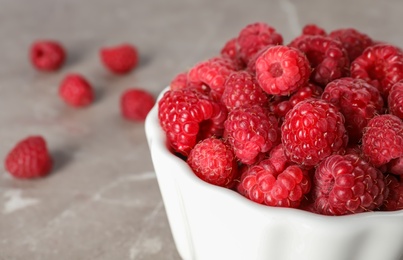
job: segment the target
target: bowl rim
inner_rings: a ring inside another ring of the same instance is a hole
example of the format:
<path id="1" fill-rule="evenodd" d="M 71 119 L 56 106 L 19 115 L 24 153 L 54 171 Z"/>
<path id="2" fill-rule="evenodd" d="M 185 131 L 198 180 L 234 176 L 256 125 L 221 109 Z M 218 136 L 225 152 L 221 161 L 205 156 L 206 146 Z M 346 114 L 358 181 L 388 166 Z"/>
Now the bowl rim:
<path id="1" fill-rule="evenodd" d="M 156 153 L 165 159 L 161 161 L 167 160 L 177 165 L 181 171 L 172 171 L 173 177 L 182 179 L 191 185 L 196 185 L 208 192 L 213 193 L 218 196 L 224 196 L 228 201 L 228 203 L 234 203 L 239 204 L 239 210 L 247 210 L 256 214 L 269 214 L 273 216 L 291 218 L 296 220 L 300 219 L 305 221 L 310 220 L 312 224 L 317 225 L 321 223 L 326 225 L 330 222 L 341 224 L 354 221 L 372 220 L 380 218 L 403 217 L 403 210 L 391 211 L 372 211 L 346 215 L 336 216 L 319 214 L 300 209 L 277 207 L 273 207 L 257 203 L 250 200 L 233 190 L 226 188 L 210 184 L 202 180 L 196 176 L 186 162 L 173 154 L 166 148 L 166 136 L 159 124 L 158 113 L 158 103 L 164 94 L 169 90 L 169 86 L 163 89 L 158 96 L 157 101 L 147 116 L 145 124 L 145 129 L 149 145 L 150 153 Z"/>

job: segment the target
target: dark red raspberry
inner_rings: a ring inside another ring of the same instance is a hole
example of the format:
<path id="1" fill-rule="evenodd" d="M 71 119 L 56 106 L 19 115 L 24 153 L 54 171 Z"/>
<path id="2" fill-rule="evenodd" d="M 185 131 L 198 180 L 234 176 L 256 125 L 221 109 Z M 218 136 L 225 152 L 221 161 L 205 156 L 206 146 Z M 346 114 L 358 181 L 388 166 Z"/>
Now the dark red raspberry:
<path id="1" fill-rule="evenodd" d="M 147 91 L 143 89 L 135 88 L 130 88 L 125 91 L 121 96 L 120 101 L 120 108 L 122 116 L 128 120 L 134 121 L 138 121 L 143 122 L 155 103 L 155 99 L 153 95 Z"/>
<path id="2" fill-rule="evenodd" d="M 347 51 L 350 61 L 354 61 L 357 57 L 361 55 L 366 48 L 373 45 L 372 39 L 368 36 L 354 29 L 350 28 L 344 29 L 339 29 L 332 31 L 329 35 L 329 37 L 340 42 L 344 48 Z"/>
<path id="3" fill-rule="evenodd" d="M 366 128 L 364 128 L 362 143 L 363 153 L 375 167 L 379 167 L 387 163 L 393 159 L 398 158 L 403 156 L 403 122 L 396 116 L 389 114 L 384 114 L 382 115 L 378 115 L 372 118 L 368 123 Z"/>
<path id="4" fill-rule="evenodd" d="M 388 107 L 389 113 L 394 115 L 398 117 L 403 120 L 403 81 L 398 81 L 400 82 L 395 83 L 392 87 L 388 97 Z"/>
<path id="5" fill-rule="evenodd" d="M 400 157 L 395 159 L 392 159 L 389 163 L 388 161 L 387 167 L 387 171 L 390 173 L 401 176 L 402 179 L 403 177 L 403 156 Z"/>
<path id="6" fill-rule="evenodd" d="M 158 113 L 160 124 L 167 136 L 168 144 L 177 152 L 187 156 L 197 142 L 211 136 L 221 137 L 224 129 L 224 122 L 227 117 L 227 111 L 225 106 L 220 102 L 216 102 L 207 94 L 195 88 L 186 88 L 173 91 L 166 91 L 158 103 Z"/>
<path id="7" fill-rule="evenodd" d="M 403 79 L 403 55 L 398 48 L 392 45 L 384 44 L 370 46 L 359 56 L 351 63 L 351 77 L 363 79 L 372 85 L 378 88 L 384 98 L 388 97 L 390 89 L 394 84 Z"/>
<path id="8" fill-rule="evenodd" d="M 349 75 L 349 66 L 350 64 L 347 53 L 340 43 L 328 37 L 320 36 L 302 35 L 290 43 L 289 46 L 296 48 L 303 52 L 307 57 L 313 70 L 311 74 L 311 80 L 319 85 L 324 86 L 330 82 L 338 78 L 344 77 Z"/>
<path id="9" fill-rule="evenodd" d="M 284 46 L 275 46 L 270 48 L 269 48 L 257 58 L 255 66 L 256 72 L 256 77 L 260 85 L 268 94 L 277 95 L 289 95 L 297 90 L 308 82 L 311 70 L 308 60 L 304 54 L 295 48 Z"/>
<path id="10" fill-rule="evenodd" d="M 377 88 L 360 79 L 355 79 L 347 77 L 343 78 L 337 79 L 329 83 L 324 90 L 322 97 L 325 100 L 335 105 L 344 116 L 346 129 L 349 135 L 349 139 L 350 143 L 358 143 L 362 136 L 363 129 L 367 124 L 369 120 L 377 114 L 381 114 L 382 112 L 384 103 L 382 97 Z"/>
<path id="11" fill-rule="evenodd" d="M 211 91 L 216 93 L 219 96 L 221 96 L 223 92 L 225 87 L 225 83 L 227 79 L 231 73 L 237 70 L 237 69 L 231 60 L 223 57 L 215 57 L 199 63 L 192 67 L 188 73 L 188 84 L 198 86 L 203 84 L 207 86 Z"/>
<path id="12" fill-rule="evenodd" d="M 313 194 L 315 201 L 315 207 L 318 213 L 328 215 L 344 215 L 374 210 L 381 206 L 388 195 L 389 191 L 386 184 L 384 175 L 377 169 L 364 160 L 357 156 L 352 154 L 346 155 L 332 155 L 323 160 L 316 169 L 314 177 Z"/>
<path id="13" fill-rule="evenodd" d="M 344 124 L 344 117 L 334 105 L 324 100 L 316 99 L 307 99 L 300 102 L 291 110 L 287 113 L 282 126 L 282 142 L 287 156 L 294 162 L 308 166 L 312 166 L 316 165 L 322 160 L 332 154 L 343 153 L 348 141 L 348 136 Z"/>
<path id="14" fill-rule="evenodd" d="M 68 74 L 62 81 L 59 88 L 59 96 L 69 105 L 75 107 L 83 107 L 87 106 L 93 102 L 94 98 L 94 94 L 93 89 L 91 85 L 82 75 L 78 74 Z"/>
<path id="15" fill-rule="evenodd" d="M 203 140 L 197 144 L 195 146 L 190 152 L 187 162 L 197 176 L 208 183 L 229 188 L 234 185 L 234 180 L 237 175 L 237 162 L 234 153 L 229 145 L 225 144 L 223 140 L 211 137 Z"/>
<path id="16" fill-rule="evenodd" d="M 41 136 L 30 136 L 18 142 L 14 148 L 10 151 L 6 157 L 5 162 L 5 167 L 8 172 L 13 176 L 17 178 L 26 179 L 35 178 L 45 176 L 49 173 L 52 167 L 52 158 L 48 151 L 45 139 Z"/>
<path id="17" fill-rule="evenodd" d="M 103 63 L 106 68 L 112 72 L 116 74 L 126 74 L 132 70 L 138 65 L 139 57 L 138 51 L 136 47 L 130 44 L 123 44 L 110 47 L 105 47 L 100 50 L 100 56 Z"/>
<path id="18" fill-rule="evenodd" d="M 399 182 L 396 176 L 394 176 L 390 174 L 389 174 L 385 176 L 386 182 L 386 183 L 389 190 L 389 194 L 381 208 L 381 210 L 389 211 L 402 210 L 403 208 L 403 182 Z"/>
<path id="19" fill-rule="evenodd" d="M 245 170 L 241 177 L 240 183 L 237 188 L 238 192 L 247 198 L 255 202 L 269 206 L 273 206 L 295 208 L 299 207 L 304 195 L 308 193 L 311 187 L 311 181 L 308 175 L 308 171 L 297 165 L 289 165 L 284 161 L 285 157 L 283 150 L 281 148 L 275 150 L 275 153 L 272 153 L 269 158 Z M 280 156 L 279 160 L 276 156 Z"/>
<path id="20" fill-rule="evenodd" d="M 304 26 L 302 32 L 303 35 L 316 35 L 325 36 L 327 35 L 326 31 L 322 28 L 320 27 L 315 24 L 308 24 Z"/>
<path id="21" fill-rule="evenodd" d="M 224 136 L 231 145 L 238 159 L 245 164 L 251 164 L 255 163 L 259 155 L 267 152 L 280 142 L 280 134 L 277 119 L 274 115 L 268 114 L 267 110 L 259 106 L 251 106 L 247 107 L 238 107 L 229 112 L 228 117 L 224 124 Z"/>
<path id="22" fill-rule="evenodd" d="M 265 23 L 259 22 L 250 24 L 243 28 L 240 32 L 238 38 L 238 42 L 240 55 L 245 64 L 248 64 L 249 60 L 261 49 L 268 45 L 279 45 L 283 44 L 283 39 L 281 35 L 272 27 Z"/>
<path id="23" fill-rule="evenodd" d="M 59 42 L 51 40 L 41 40 L 35 42 L 31 45 L 30 52 L 30 58 L 33 65 L 36 69 L 43 71 L 54 71 L 59 69 L 65 63 L 66 53 L 64 48 Z"/>
<path id="24" fill-rule="evenodd" d="M 226 106 L 229 111 L 237 107 L 254 105 L 265 106 L 267 105 L 268 99 L 266 94 L 261 88 L 253 75 L 246 71 L 237 71 L 239 72 L 234 72 L 230 75 L 225 84 L 225 89 L 222 96 L 222 101 Z"/>

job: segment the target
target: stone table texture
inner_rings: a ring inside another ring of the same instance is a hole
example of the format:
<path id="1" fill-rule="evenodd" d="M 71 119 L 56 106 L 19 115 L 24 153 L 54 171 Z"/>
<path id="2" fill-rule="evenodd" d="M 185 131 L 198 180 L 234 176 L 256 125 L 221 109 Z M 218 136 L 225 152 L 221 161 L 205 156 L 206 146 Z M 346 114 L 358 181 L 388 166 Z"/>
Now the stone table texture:
<path id="1" fill-rule="evenodd" d="M 317 23 L 328 31 L 344 27 L 354 27 L 375 39 L 386 41 L 403 47 L 402 15 L 403 1 L 383 1 L 373 0 L 343 1 L 251 0 L 202 1 L 194 0 L 117 0 L 113 1 L 103 0 L 0 0 L 0 157 L 2 161 L 16 142 L 29 135 L 38 134 L 44 136 L 54 159 L 54 168 L 48 177 L 34 180 L 19 180 L 12 178 L 0 165 L 0 260 L 33 260 L 152 259 L 175 260 L 180 259 L 172 239 L 145 138 L 144 124 L 125 121 L 120 115 L 119 98 L 123 91 L 130 87 L 146 88 L 156 96 L 176 74 L 185 70 L 199 61 L 218 54 L 223 44 L 247 24 L 258 21 L 266 22 L 276 28 L 287 42 L 299 34 L 304 24 Z M 29 46 L 34 41 L 41 38 L 55 39 L 63 43 L 68 53 L 67 63 L 60 71 L 53 73 L 41 73 L 34 70 L 28 59 Z M 99 60 L 98 52 L 101 47 L 129 41 L 138 47 L 141 61 L 137 69 L 128 75 L 116 76 L 105 70 Z M 66 106 L 58 97 L 58 85 L 64 75 L 73 72 L 83 74 L 96 88 L 96 102 L 84 109 L 74 109 Z"/>

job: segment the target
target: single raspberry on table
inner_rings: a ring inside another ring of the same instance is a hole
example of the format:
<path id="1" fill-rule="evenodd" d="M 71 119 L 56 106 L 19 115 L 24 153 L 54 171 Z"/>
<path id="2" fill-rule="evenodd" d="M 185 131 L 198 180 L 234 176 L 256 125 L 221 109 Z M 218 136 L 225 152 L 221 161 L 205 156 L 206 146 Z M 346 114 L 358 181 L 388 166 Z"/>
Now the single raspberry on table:
<path id="1" fill-rule="evenodd" d="M 203 140 L 194 146 L 194 148 L 190 151 L 187 162 L 195 174 L 201 179 L 211 184 L 219 186 L 231 188 L 234 184 L 234 179 L 236 178 L 238 169 L 236 158 L 232 150 L 232 148 L 221 139 L 211 137 Z"/>
<path id="2" fill-rule="evenodd" d="M 94 93 L 93 89 L 91 85 L 82 75 L 78 74 L 68 74 L 62 81 L 59 87 L 59 95 L 65 103 L 71 106 L 76 107 L 83 107 L 87 106 L 93 102 L 94 98 Z"/>
<path id="3" fill-rule="evenodd" d="M 229 111 L 237 107 L 255 105 L 263 106 L 267 106 L 268 99 L 266 93 L 262 89 L 254 76 L 250 73 L 246 71 L 240 71 L 236 72 L 233 72 L 228 78 L 225 84 L 225 88 L 221 100 L 226 106 Z"/>
<path id="4" fill-rule="evenodd" d="M 46 176 L 50 172 L 53 163 L 52 158 L 48 151 L 45 139 L 41 136 L 28 136 L 28 137 L 18 142 L 7 155 L 5 161 L 5 167 L 8 172 L 13 176 L 17 178 L 26 179 L 41 177 Z"/>
<path id="5" fill-rule="evenodd" d="M 400 82 L 395 83 L 392 87 L 388 97 L 388 109 L 389 113 L 394 115 L 398 117 L 403 120 L 403 81 L 398 81 Z"/>
<path id="6" fill-rule="evenodd" d="M 366 48 L 372 46 L 373 42 L 371 38 L 365 34 L 362 33 L 352 28 L 347 28 L 343 29 L 339 29 L 332 31 L 329 35 L 329 37 L 340 42 L 346 51 L 351 62 L 361 55 Z"/>
<path id="7" fill-rule="evenodd" d="M 279 45 L 283 44 L 283 40 L 282 35 L 277 32 L 274 28 L 265 23 L 261 22 L 257 22 L 248 25 L 241 30 L 238 36 L 238 40 L 239 50 L 240 56 L 245 63 L 248 64 L 249 60 L 260 50 L 266 46 L 271 45 Z"/>
<path id="8" fill-rule="evenodd" d="M 227 117 L 227 108 L 220 102 L 216 101 L 209 95 L 196 88 L 186 88 L 173 91 L 171 90 L 164 93 L 158 104 L 158 115 L 161 127 L 166 133 L 168 144 L 177 152 L 187 157 L 189 152 L 199 141 L 212 136 L 221 137 L 224 129 L 224 122 Z"/>
<path id="9" fill-rule="evenodd" d="M 344 124 L 344 117 L 334 105 L 324 100 L 311 98 L 300 102 L 291 110 L 287 114 L 285 118 L 281 129 L 282 143 L 284 147 L 286 155 L 294 162 L 302 165 L 311 166 L 317 165 L 321 161 L 332 154 L 343 153 L 348 142 L 348 136 Z"/>
<path id="10" fill-rule="evenodd" d="M 30 56 L 31 62 L 36 69 L 43 71 L 55 71 L 59 69 L 64 64 L 66 57 L 66 52 L 63 46 L 59 42 L 52 40 L 38 40 L 31 45 L 30 52 Z"/>
<path id="11" fill-rule="evenodd" d="M 312 68 L 311 79 L 314 83 L 324 86 L 330 82 L 338 78 L 344 77 L 349 75 L 349 70 L 350 62 L 347 53 L 340 42 L 334 40 L 328 37 L 317 35 L 303 35 L 293 40 L 289 45 L 290 46 L 298 49 L 306 55 Z"/>
<path id="12" fill-rule="evenodd" d="M 255 163 L 261 154 L 267 152 L 280 142 L 280 136 L 277 118 L 262 107 L 256 105 L 254 106 L 240 107 L 236 108 L 229 112 L 228 117 L 224 124 L 224 137 L 233 148 L 236 156 L 242 163 L 249 165 Z"/>
<path id="13" fill-rule="evenodd" d="M 391 88 L 394 84 L 403 79 L 403 53 L 396 47 L 389 44 L 379 44 L 367 48 L 366 50 L 351 63 L 351 76 L 354 78 L 359 78 L 364 80 L 377 88 L 386 100 Z"/>
<path id="14" fill-rule="evenodd" d="M 375 210 L 383 204 L 389 193 L 385 179 L 381 171 L 374 167 L 368 162 L 353 154 L 345 155 L 332 155 L 324 159 L 317 167 L 314 176 L 313 195 L 315 202 L 315 207 L 318 213 L 328 215 L 344 215 Z"/>
<path id="15" fill-rule="evenodd" d="M 316 35 L 325 36 L 327 35 L 326 31 L 322 28 L 315 24 L 308 24 L 303 27 L 302 32 L 303 35 Z"/>
<path id="16" fill-rule="evenodd" d="M 123 92 L 120 99 L 120 108 L 122 116 L 128 120 L 133 121 L 138 121 L 143 122 L 155 103 L 155 99 L 153 95 L 147 91 L 143 89 L 137 88 L 130 88 Z"/>
<path id="17" fill-rule="evenodd" d="M 137 48 L 133 45 L 125 43 L 119 45 L 107 47 L 102 48 L 99 53 L 101 60 L 105 67 L 110 71 L 116 74 L 125 74 L 133 70 L 138 64 L 139 60 L 139 56 Z"/>
<path id="18" fill-rule="evenodd" d="M 257 58 L 255 66 L 256 73 L 256 77 L 262 89 L 265 90 L 268 94 L 275 95 L 289 95 L 297 90 L 308 82 L 311 72 L 311 68 L 308 60 L 302 52 L 294 48 L 285 46 L 275 46 L 269 48 Z"/>
<path id="19" fill-rule="evenodd" d="M 219 97 L 221 96 L 225 88 L 225 83 L 231 73 L 237 70 L 236 66 L 230 59 L 223 57 L 214 57 L 204 61 L 200 62 L 193 66 L 188 73 L 188 84 L 194 86 L 200 86 L 204 85 L 208 87 L 211 91 Z"/>
<path id="20" fill-rule="evenodd" d="M 290 165 L 286 158 L 280 144 L 270 154 L 269 158 L 258 163 L 245 170 L 242 174 L 240 182 L 237 188 L 238 192 L 247 198 L 255 202 L 266 205 L 271 206 L 298 208 L 305 195 L 310 191 L 311 185 L 311 181 L 307 170 L 297 165 Z"/>
<path id="21" fill-rule="evenodd" d="M 350 143 L 358 143 L 362 136 L 362 131 L 370 119 L 376 115 L 382 113 L 384 104 L 383 99 L 377 88 L 360 79 L 355 79 L 348 77 L 337 79 L 327 84 L 321 98 L 335 105 L 344 116 L 346 129 L 349 135 L 349 139 Z"/>
<path id="22" fill-rule="evenodd" d="M 403 208 L 403 183 L 401 180 L 399 183 L 398 177 L 395 176 L 391 174 L 387 174 L 385 178 L 386 179 L 386 183 L 389 190 L 389 194 L 385 200 L 384 204 L 381 206 L 381 210 L 389 211 L 402 210 Z"/>
<path id="23" fill-rule="evenodd" d="M 402 120 L 395 116 L 390 114 L 376 115 L 369 121 L 363 132 L 362 143 L 363 154 L 376 168 L 386 164 L 392 160 L 403 156 L 403 124 Z"/>

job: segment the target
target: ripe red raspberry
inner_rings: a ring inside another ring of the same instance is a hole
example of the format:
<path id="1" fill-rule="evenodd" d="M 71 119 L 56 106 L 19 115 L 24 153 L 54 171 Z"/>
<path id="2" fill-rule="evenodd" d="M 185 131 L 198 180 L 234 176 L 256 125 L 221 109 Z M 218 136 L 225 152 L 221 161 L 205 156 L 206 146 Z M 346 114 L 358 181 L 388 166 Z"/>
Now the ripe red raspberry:
<path id="1" fill-rule="evenodd" d="M 229 112 L 228 117 L 224 124 L 224 136 L 232 147 L 238 159 L 245 164 L 251 164 L 255 163 L 260 154 L 267 152 L 280 142 L 280 136 L 277 118 L 273 115 L 269 114 L 267 110 L 259 106 L 250 106 L 246 107 L 238 107 Z"/>
<path id="2" fill-rule="evenodd" d="M 388 107 L 389 113 L 394 115 L 398 117 L 403 120 L 403 81 L 400 81 L 395 84 L 392 87 L 388 97 Z"/>
<path id="3" fill-rule="evenodd" d="M 347 77 L 343 78 L 337 79 L 329 83 L 324 90 L 322 97 L 325 100 L 335 105 L 344 116 L 346 129 L 349 135 L 349 139 L 350 143 L 357 143 L 361 140 L 363 128 L 367 125 L 368 121 L 377 114 L 381 114 L 382 112 L 384 103 L 382 97 L 377 88 L 360 79 L 355 79 Z"/>
<path id="4" fill-rule="evenodd" d="M 334 105 L 324 100 L 316 99 L 308 99 L 298 103 L 294 108 L 287 113 L 282 126 L 282 142 L 287 156 L 294 162 L 308 166 L 313 166 L 317 164 L 322 160 L 330 155 L 343 152 L 348 142 L 348 136 L 344 124 L 344 117 Z"/>
<path id="5" fill-rule="evenodd" d="M 172 80 L 170 84 L 170 89 L 172 90 L 176 90 L 184 88 L 188 87 L 187 86 L 187 76 L 188 78 L 187 72 L 183 72 L 178 74 L 177 74 Z"/>
<path id="6" fill-rule="evenodd" d="M 256 72 L 256 77 L 260 85 L 268 94 L 277 95 L 289 95 L 297 90 L 308 82 L 311 70 L 308 60 L 304 54 L 295 48 L 284 46 L 275 46 L 270 48 L 269 48 L 257 58 L 255 66 Z"/>
<path id="7" fill-rule="evenodd" d="M 372 39 L 366 35 L 354 29 L 350 28 L 344 29 L 339 29 L 332 31 L 329 35 L 329 37 L 340 42 L 348 54 L 349 59 L 351 62 L 361 55 L 365 49 L 373 44 Z"/>
<path id="8" fill-rule="evenodd" d="M 387 171 L 390 173 L 397 175 L 400 175 L 402 179 L 403 177 L 403 156 L 400 157 L 395 159 L 392 159 L 389 163 L 388 161 L 387 167 Z"/>
<path id="9" fill-rule="evenodd" d="M 245 64 L 248 64 L 249 60 L 261 49 L 268 45 L 279 45 L 283 44 L 283 39 L 281 35 L 272 27 L 266 24 L 267 23 L 258 22 L 256 23 L 250 24 L 243 28 L 240 32 L 238 38 L 238 42 L 240 55 Z"/>
<path id="10" fill-rule="evenodd" d="M 363 153 L 375 167 L 379 167 L 387 163 L 393 159 L 398 158 L 403 156 L 403 122 L 397 117 L 390 114 L 384 114 L 382 115 L 378 115 L 372 118 L 364 129 L 362 140 Z"/>
<path id="11" fill-rule="evenodd" d="M 58 42 L 51 40 L 42 40 L 34 42 L 31 46 L 30 51 L 30 58 L 33 65 L 37 69 L 43 71 L 53 71 L 57 70 L 62 66 L 64 62 L 66 57 L 66 53 L 64 47 Z"/>
<path id="12" fill-rule="evenodd" d="M 232 61 L 226 58 L 222 57 L 215 57 L 199 63 L 192 67 L 188 73 L 188 84 L 198 86 L 202 84 L 206 85 L 210 90 L 219 96 L 221 96 L 223 92 L 225 87 L 225 83 L 227 79 L 231 73 L 237 70 L 235 66 Z"/>
<path id="13" fill-rule="evenodd" d="M 386 182 L 386 183 L 389 190 L 389 194 L 381 208 L 381 210 L 389 211 L 402 210 L 403 208 L 403 182 L 399 182 L 396 176 L 394 176 L 390 174 L 389 174 L 385 176 Z"/>
<path id="14" fill-rule="evenodd" d="M 268 159 L 262 161 L 258 164 L 254 165 L 249 168 L 242 174 L 240 182 L 237 188 L 238 192 L 247 198 L 255 202 L 266 205 L 271 206 L 295 208 L 299 207 L 304 195 L 308 193 L 311 187 L 311 181 L 308 175 L 308 171 L 297 165 L 287 165 L 284 161 L 284 153 L 281 153 L 282 149 L 276 149 L 276 154 L 271 154 Z M 276 161 L 281 161 L 281 163 L 276 165 Z M 275 157 L 280 156 L 279 160 Z"/>
<path id="15" fill-rule="evenodd" d="M 197 176 L 208 183 L 219 186 L 231 188 L 234 184 L 234 180 L 237 175 L 237 162 L 233 152 L 229 145 L 225 144 L 223 140 L 211 137 L 203 140 L 197 144 L 195 146 L 190 152 L 187 162 Z"/>
<path id="16" fill-rule="evenodd" d="M 346 155 L 332 155 L 323 160 L 318 166 L 315 172 L 313 190 L 313 196 L 315 200 L 315 207 L 318 213 L 328 215 L 343 215 L 371 211 L 381 206 L 388 195 L 389 191 L 386 184 L 384 175 L 377 169 L 364 160 L 357 156 L 352 154 Z"/>
<path id="17" fill-rule="evenodd" d="M 397 47 L 386 44 L 380 44 L 369 47 L 351 63 L 351 76 L 354 78 L 359 78 L 365 80 L 372 85 L 378 88 L 385 99 L 388 95 L 391 88 L 394 84 L 403 79 L 403 55 Z"/>
<path id="18" fill-rule="evenodd" d="M 115 46 L 109 47 L 105 47 L 100 50 L 100 57 L 105 67 L 112 72 L 116 74 L 126 74 L 132 70 L 138 65 L 139 57 L 138 51 L 136 47 L 130 44 L 122 44 Z"/>
<path id="19" fill-rule="evenodd" d="M 325 36 L 327 35 L 326 31 L 322 28 L 320 27 L 315 24 L 308 24 L 304 26 L 302 32 L 303 35 L 316 35 Z"/>
<path id="20" fill-rule="evenodd" d="M 237 107 L 252 105 L 266 106 L 268 101 L 267 95 L 261 88 L 253 75 L 246 71 L 237 71 L 239 72 L 234 72 L 230 75 L 225 84 L 225 89 L 222 96 L 222 101 L 226 106 L 229 111 Z"/>
<path id="21" fill-rule="evenodd" d="M 250 58 L 248 64 L 247 62 L 246 70 L 255 75 L 256 73 L 256 61 L 259 57 L 262 54 L 268 49 L 275 46 L 276 45 L 267 45 L 261 49 Z"/>
<path id="22" fill-rule="evenodd" d="M 152 94 L 145 90 L 136 88 L 127 89 L 121 96 L 120 103 L 121 114 L 125 118 L 132 121 L 138 121 L 143 122 L 155 103 L 155 100 Z"/>
<path id="23" fill-rule="evenodd" d="M 215 101 L 207 94 L 195 88 L 186 88 L 173 91 L 166 91 L 158 103 L 158 113 L 160 124 L 167 136 L 168 144 L 177 152 L 187 156 L 192 148 L 201 140 L 212 136 L 221 137 L 224 129 L 224 122 L 227 116 L 227 111 L 225 106 L 220 102 Z"/>
<path id="24" fill-rule="evenodd" d="M 290 43 L 289 46 L 296 48 L 305 53 L 310 63 L 312 70 L 311 79 L 313 82 L 323 86 L 336 79 L 349 75 L 349 66 L 350 65 L 347 53 L 339 42 L 327 37 L 317 35 L 313 36 L 309 35 L 302 35 Z"/>
<path id="25" fill-rule="evenodd" d="M 10 151 L 6 157 L 5 162 L 5 167 L 8 172 L 13 176 L 17 178 L 25 179 L 41 177 L 47 175 L 50 171 L 52 167 L 52 158 L 48 151 L 45 139 L 41 136 L 30 136 L 18 142 L 14 148 Z"/>
<path id="26" fill-rule="evenodd" d="M 59 87 L 59 95 L 64 101 L 66 103 L 71 106 L 76 107 L 83 107 L 88 105 L 92 103 L 94 98 L 93 88 L 87 80 L 82 76 L 78 74 L 68 74 L 62 81 Z"/>
<path id="27" fill-rule="evenodd" d="M 236 67 L 240 70 L 245 68 L 245 64 L 240 57 L 238 43 L 238 41 L 236 37 L 227 41 L 222 49 L 221 48 L 220 54 L 224 57 L 229 59 L 233 61 L 234 64 L 236 64 Z"/>

